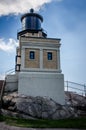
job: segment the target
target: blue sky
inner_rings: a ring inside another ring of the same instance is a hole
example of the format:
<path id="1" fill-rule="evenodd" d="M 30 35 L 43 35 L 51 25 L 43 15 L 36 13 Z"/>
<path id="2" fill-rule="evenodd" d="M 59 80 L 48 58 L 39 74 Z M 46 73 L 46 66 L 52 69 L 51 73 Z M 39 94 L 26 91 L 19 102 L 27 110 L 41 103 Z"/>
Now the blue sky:
<path id="1" fill-rule="evenodd" d="M 30 8 L 35 8 L 36 11 L 43 16 L 44 20 L 42 27 L 47 31 L 48 37 L 55 38 L 61 38 L 61 53 L 60 51 L 61 59 L 61 65 L 62 73 L 64 74 L 65 80 L 68 80 L 80 83 L 85 83 L 86 85 L 86 55 L 85 51 L 86 47 L 86 0 L 39 0 L 39 2 L 36 1 L 38 0 L 31 0 L 33 1 L 28 0 L 22 1 L 17 0 L 13 2 L 12 0 L 8 1 L 4 0 L 0 2 L 0 78 L 2 78 L 6 71 L 10 69 L 15 68 L 15 58 L 16 46 L 18 45 L 17 34 L 17 30 L 21 28 L 21 23 L 20 19 L 22 14 L 29 11 Z"/>

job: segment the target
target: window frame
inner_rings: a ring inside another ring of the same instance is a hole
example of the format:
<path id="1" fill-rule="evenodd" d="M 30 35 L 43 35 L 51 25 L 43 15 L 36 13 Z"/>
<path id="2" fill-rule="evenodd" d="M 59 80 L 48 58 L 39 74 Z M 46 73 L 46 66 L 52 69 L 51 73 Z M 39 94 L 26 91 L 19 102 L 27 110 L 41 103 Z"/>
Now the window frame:
<path id="1" fill-rule="evenodd" d="M 34 51 L 30 51 L 29 54 L 29 58 L 30 60 L 34 60 L 35 58 L 35 52 Z"/>
<path id="2" fill-rule="evenodd" d="M 50 62 L 51 61 L 53 57 L 52 56 L 52 52 L 47 52 L 47 58 Z"/>

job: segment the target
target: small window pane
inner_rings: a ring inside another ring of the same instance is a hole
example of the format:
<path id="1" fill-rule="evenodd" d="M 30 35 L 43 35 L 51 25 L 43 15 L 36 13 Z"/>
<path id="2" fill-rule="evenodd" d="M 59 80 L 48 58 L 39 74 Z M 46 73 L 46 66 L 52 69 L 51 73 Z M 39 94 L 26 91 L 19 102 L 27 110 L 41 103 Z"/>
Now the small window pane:
<path id="1" fill-rule="evenodd" d="M 52 60 L 52 52 L 48 52 L 48 60 Z"/>
<path id="2" fill-rule="evenodd" d="M 30 59 L 35 59 L 35 52 L 34 51 L 30 51 Z"/>

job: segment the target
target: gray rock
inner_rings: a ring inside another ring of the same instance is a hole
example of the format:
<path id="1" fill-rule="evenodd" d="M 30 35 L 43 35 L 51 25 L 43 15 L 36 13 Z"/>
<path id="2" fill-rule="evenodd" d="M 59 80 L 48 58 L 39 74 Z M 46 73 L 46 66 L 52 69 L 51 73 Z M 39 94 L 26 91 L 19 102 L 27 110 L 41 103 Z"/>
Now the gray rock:
<path id="1" fill-rule="evenodd" d="M 10 106 L 9 105 L 8 110 L 11 111 L 15 112 L 16 108 L 16 106 Z"/>
<path id="2" fill-rule="evenodd" d="M 9 116 L 13 117 L 17 118 L 15 117 L 26 119 L 37 119 L 30 116 L 26 115 L 22 113 L 13 112 L 8 110 L 2 109 L 1 110 L 1 114 L 5 116 Z"/>
<path id="3" fill-rule="evenodd" d="M 17 108 L 17 112 L 18 111 L 22 112 L 33 117 L 37 117 L 35 116 L 40 117 L 41 117 L 40 113 L 41 115 L 41 108 L 40 104 L 37 104 L 37 101 L 33 103 L 33 99 L 34 100 L 32 96 L 32 99 L 28 97 L 29 98 L 22 98 L 24 99 L 20 98 L 18 99 L 16 103 Z"/>
<path id="4" fill-rule="evenodd" d="M 48 112 L 42 112 L 42 114 L 41 118 L 44 119 L 49 119 L 49 117 Z"/>
<path id="5" fill-rule="evenodd" d="M 63 109 L 59 111 L 61 118 L 67 117 L 67 112 Z"/>
<path id="6" fill-rule="evenodd" d="M 78 101 L 78 98 L 75 97 L 78 95 L 74 95 L 73 97 L 72 93 L 67 93 L 66 96 L 66 102 L 69 102 L 70 105 L 67 105 L 63 106 L 57 103 L 50 98 L 48 97 L 34 97 L 22 95 L 18 95 L 17 93 L 13 93 L 12 95 L 12 93 L 9 95 L 5 95 L 3 98 L 3 102 L 4 106 L 8 106 L 4 109 L 8 109 L 6 110 L 8 111 L 4 110 L 3 111 L 2 113 L 7 114 L 13 116 L 15 116 L 25 118 L 34 118 L 39 119 L 37 118 L 48 119 L 60 119 L 72 117 L 78 117 L 78 112 L 80 116 L 80 112 L 79 112 L 74 108 L 74 104 L 76 107 L 76 104 L 80 104 L 81 101 L 81 104 L 85 102 L 86 101 L 82 101 L 83 99 L 81 96 Z M 70 101 L 70 97 L 72 97 L 71 99 Z"/>
<path id="7" fill-rule="evenodd" d="M 12 98 L 10 95 L 9 96 L 5 96 L 3 97 L 3 101 L 4 105 L 7 105 L 11 102 Z"/>
<path id="8" fill-rule="evenodd" d="M 82 105 L 86 106 L 86 98 L 85 97 L 72 92 L 65 92 L 65 96 L 66 104 L 68 104 L 74 106 L 80 106 L 78 105 L 82 106 L 84 106 Z"/>

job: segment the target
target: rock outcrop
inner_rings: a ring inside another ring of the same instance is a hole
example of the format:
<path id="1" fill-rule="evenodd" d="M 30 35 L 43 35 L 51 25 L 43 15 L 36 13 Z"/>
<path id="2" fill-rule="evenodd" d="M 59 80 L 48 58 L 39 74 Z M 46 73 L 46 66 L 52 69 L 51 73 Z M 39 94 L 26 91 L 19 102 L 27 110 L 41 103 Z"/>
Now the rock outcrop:
<path id="1" fill-rule="evenodd" d="M 75 116 L 74 111 L 75 110 L 68 106 L 63 106 L 57 103 L 51 99 L 46 97 L 33 97 L 29 96 L 27 97 L 23 95 L 18 95 L 17 93 L 13 93 L 3 97 L 3 108 L 5 109 L 2 109 L 2 113 L 6 115 L 11 115 L 11 117 L 13 113 L 13 116 L 21 117 L 26 118 L 35 118 L 50 119 L 57 119 L 68 118 L 72 116 Z"/>
<path id="2" fill-rule="evenodd" d="M 78 116 L 80 111 L 79 112 L 76 108 L 76 106 L 79 106 L 80 104 L 85 107 L 86 107 L 86 101 L 84 97 L 80 96 L 78 98 L 78 95 L 71 93 L 67 92 L 65 93 L 66 99 L 66 104 L 67 105 L 63 106 L 57 103 L 51 99 L 47 97 L 33 97 L 29 96 L 19 95 L 16 93 L 12 93 L 7 95 L 3 97 L 3 109 L 1 109 L 2 114 L 5 115 L 9 115 L 15 117 L 20 117 L 28 119 L 40 119 L 38 118 L 45 119 L 61 119 L 65 118 L 76 117 Z"/>
<path id="3" fill-rule="evenodd" d="M 73 92 L 65 92 L 65 101 L 66 105 L 68 105 L 75 109 L 75 111 L 77 114 L 77 116 L 85 116 L 86 118 L 86 97 L 81 95 L 79 95 Z"/>

